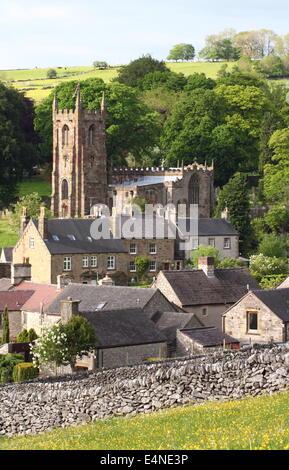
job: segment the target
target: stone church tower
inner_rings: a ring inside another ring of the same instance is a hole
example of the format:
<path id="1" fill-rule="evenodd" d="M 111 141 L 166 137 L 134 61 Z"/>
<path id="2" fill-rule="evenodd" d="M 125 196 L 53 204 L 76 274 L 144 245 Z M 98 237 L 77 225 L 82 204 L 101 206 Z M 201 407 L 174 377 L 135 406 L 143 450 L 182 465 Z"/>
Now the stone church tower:
<path id="1" fill-rule="evenodd" d="M 90 214 L 90 208 L 97 203 L 107 204 L 107 157 L 105 143 L 105 124 L 106 110 L 104 96 L 99 111 L 91 111 L 84 108 L 80 94 L 79 84 L 76 90 L 76 102 L 74 110 L 59 110 L 56 96 L 53 103 L 53 162 L 51 212 L 54 217 L 83 217 Z"/>

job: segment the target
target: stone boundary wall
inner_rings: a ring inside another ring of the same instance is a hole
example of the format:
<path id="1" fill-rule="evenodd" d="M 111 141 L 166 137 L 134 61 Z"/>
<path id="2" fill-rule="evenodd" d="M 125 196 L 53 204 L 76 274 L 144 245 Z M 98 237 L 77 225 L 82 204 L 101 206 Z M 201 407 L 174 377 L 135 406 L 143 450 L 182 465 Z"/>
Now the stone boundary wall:
<path id="1" fill-rule="evenodd" d="M 281 345 L 257 346 L 245 350 L 217 352 L 207 355 L 120 368 L 44 379 L 38 379 L 25 383 L 0 385 L 0 436 L 11 436 L 17 434 L 28 434 L 39 433 L 50 430 L 54 427 L 67 426 L 120 415 L 135 415 L 141 413 L 149 413 L 153 411 L 179 405 L 185 405 L 207 401 L 239 399 L 248 395 L 255 396 L 283 390 L 289 385 L 289 343 Z"/>

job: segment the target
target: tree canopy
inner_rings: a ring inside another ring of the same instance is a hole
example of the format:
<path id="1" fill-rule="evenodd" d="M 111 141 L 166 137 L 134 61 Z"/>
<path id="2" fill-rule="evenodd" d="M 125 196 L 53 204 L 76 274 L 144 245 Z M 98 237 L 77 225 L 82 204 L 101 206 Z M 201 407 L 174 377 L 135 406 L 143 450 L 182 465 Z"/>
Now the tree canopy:
<path id="1" fill-rule="evenodd" d="M 125 85 L 132 87 L 137 87 L 140 80 L 148 73 L 157 71 L 161 72 L 165 72 L 169 71 L 165 63 L 165 62 L 152 58 L 151 55 L 147 54 L 135 60 L 131 61 L 128 65 L 123 67 L 119 70 L 118 75 L 114 80 Z"/>
<path id="2" fill-rule="evenodd" d="M 171 60 L 176 61 L 180 60 L 184 61 L 191 61 L 194 59 L 195 55 L 195 50 L 194 46 L 190 44 L 181 43 L 173 46 L 168 55 L 167 60 Z"/>

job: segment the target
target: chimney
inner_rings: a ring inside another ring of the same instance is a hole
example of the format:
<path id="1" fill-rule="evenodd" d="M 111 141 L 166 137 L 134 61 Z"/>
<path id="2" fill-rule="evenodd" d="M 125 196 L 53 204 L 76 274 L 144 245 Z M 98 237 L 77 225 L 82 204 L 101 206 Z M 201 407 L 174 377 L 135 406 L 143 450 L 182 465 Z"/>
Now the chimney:
<path id="1" fill-rule="evenodd" d="M 28 263 L 28 259 L 21 264 L 20 263 L 16 264 L 12 264 L 11 269 L 11 283 L 14 285 L 18 285 L 23 281 L 31 281 L 31 264 Z"/>
<path id="2" fill-rule="evenodd" d="M 198 269 L 199 269 L 203 270 L 207 277 L 214 277 L 214 257 L 210 256 L 203 256 L 198 259 Z"/>
<path id="3" fill-rule="evenodd" d="M 73 301 L 71 297 L 69 297 L 65 300 L 63 300 L 59 303 L 61 303 L 61 321 L 64 325 L 65 324 L 72 318 L 72 315 L 78 315 L 79 313 L 79 305 L 80 301 L 78 300 L 74 300 Z"/>
<path id="4" fill-rule="evenodd" d="M 61 275 L 57 275 L 57 291 L 60 291 L 61 290 L 69 284 L 66 281 L 66 280 L 65 276 Z"/>
<path id="5" fill-rule="evenodd" d="M 221 218 L 227 221 L 231 220 L 230 219 L 230 213 L 228 207 L 226 206 L 224 210 L 223 210 L 221 214 Z"/>
<path id="6" fill-rule="evenodd" d="M 22 213 L 20 219 L 20 235 L 22 235 L 26 227 L 27 226 L 30 219 L 30 218 L 27 214 L 27 208 L 25 207 L 22 208 Z"/>
<path id="7" fill-rule="evenodd" d="M 43 205 L 40 209 L 40 214 L 38 220 L 38 230 L 43 240 L 48 238 L 48 220 L 46 216 L 45 215 L 45 208 Z"/>
<path id="8" fill-rule="evenodd" d="M 111 277 L 107 274 L 106 275 L 102 280 L 101 278 L 98 282 L 99 285 L 111 286 L 114 286 L 115 284 L 115 283 Z"/>

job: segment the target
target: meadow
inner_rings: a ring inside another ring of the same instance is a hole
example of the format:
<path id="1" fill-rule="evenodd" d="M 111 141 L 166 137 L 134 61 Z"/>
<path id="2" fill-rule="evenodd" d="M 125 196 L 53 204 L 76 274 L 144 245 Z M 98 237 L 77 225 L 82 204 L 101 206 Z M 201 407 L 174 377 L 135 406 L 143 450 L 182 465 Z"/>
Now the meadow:
<path id="1" fill-rule="evenodd" d="M 38 68 L 23 70 L 0 70 L 0 79 L 24 92 L 26 96 L 32 99 L 37 103 L 41 102 L 44 98 L 48 96 L 53 88 L 60 83 L 70 80 L 84 80 L 88 78 L 101 78 L 107 83 L 117 76 L 118 67 L 102 70 L 94 70 L 92 66 L 80 67 L 69 67 L 55 68 L 58 76 L 54 79 L 47 79 L 46 75 L 49 68 Z M 173 71 L 177 73 L 182 73 L 186 76 L 196 73 L 204 73 L 211 78 L 216 78 L 219 70 L 223 63 L 189 62 L 181 62 L 177 63 L 167 63 L 167 66 Z M 233 66 L 232 62 L 228 64 L 229 69 Z M 68 74 L 68 78 L 63 76 Z"/>
<path id="2" fill-rule="evenodd" d="M 0 437 L 0 449 L 5 450 L 174 450 L 280 450 L 289 449 L 289 392 L 285 392 L 272 395 L 220 403 L 208 403 L 201 405 L 174 408 L 145 415 L 140 415 L 133 417 L 120 417 L 64 429 L 58 429 L 41 435 L 5 438 Z"/>

